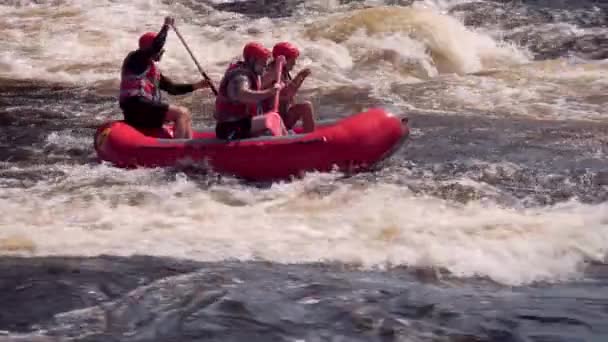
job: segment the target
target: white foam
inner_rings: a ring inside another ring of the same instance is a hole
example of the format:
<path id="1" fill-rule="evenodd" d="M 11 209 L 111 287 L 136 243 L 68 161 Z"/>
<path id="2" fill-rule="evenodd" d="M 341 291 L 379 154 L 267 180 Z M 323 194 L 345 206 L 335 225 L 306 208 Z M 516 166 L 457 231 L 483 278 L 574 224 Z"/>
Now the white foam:
<path id="1" fill-rule="evenodd" d="M 8 46 L 0 55 L 0 60 L 4 66 L 1 70 L 4 75 L 19 78 L 39 78 L 72 82 L 88 82 L 118 78 L 118 71 L 123 58 L 131 49 L 135 48 L 138 35 L 147 30 L 158 30 L 165 15 L 178 13 L 178 27 L 201 62 L 219 78 L 228 61 L 240 55 L 241 45 L 252 39 L 257 39 L 270 46 L 279 40 L 292 40 L 305 50 L 303 57 L 322 74 L 344 74 L 344 67 L 353 64 L 346 57 L 337 57 L 344 54 L 345 47 L 322 40 L 317 42 L 303 38 L 301 32 L 304 27 L 295 25 L 291 22 L 262 19 L 253 20 L 241 15 L 216 11 L 209 7 L 209 14 L 203 17 L 180 5 L 168 6 L 158 0 L 146 1 L 142 0 L 126 3 L 87 0 L 66 2 L 63 6 L 44 5 L 21 7 L 1 6 L 0 13 L 10 19 L 2 33 L 11 37 Z M 416 13 L 409 18 L 415 27 L 423 32 L 423 39 L 435 49 L 448 49 L 447 55 L 454 65 L 447 67 L 458 72 L 477 71 L 480 67 L 480 56 L 476 55 L 485 49 L 496 50 L 495 42 L 485 36 L 473 33 L 449 16 L 435 14 L 427 10 L 411 10 Z M 181 77 L 198 77 L 193 63 L 174 33 L 170 33 L 162 67 Z M 377 37 L 358 37 L 355 44 L 346 45 L 351 51 L 346 54 L 365 54 L 378 49 Z M 429 57 L 420 55 L 419 41 L 398 49 L 404 58 L 424 59 Z M 392 35 L 385 44 L 394 47 L 400 38 Z M 413 46 L 413 56 L 407 50 L 407 46 Z M 255 28 L 265 33 L 250 33 Z M 402 39 L 409 39 L 404 34 Z"/>
<path id="2" fill-rule="evenodd" d="M 603 63 L 587 63 L 568 66 L 551 61 L 531 64 L 495 72 L 489 75 L 481 75 L 473 77 L 449 76 L 445 77 L 441 87 L 433 89 L 432 95 L 420 99 L 417 108 L 433 108 L 456 112 L 460 115 L 468 113 L 502 117 L 515 116 L 527 116 L 536 118 L 557 119 L 604 120 L 605 83 L 602 79 L 606 77 L 608 69 Z"/>
<path id="3" fill-rule="evenodd" d="M 525 210 L 505 208 L 491 202 L 475 202 L 465 205 L 451 203 L 436 198 L 416 196 L 405 189 L 382 183 L 363 189 L 342 185 L 328 196 L 321 196 L 312 191 L 320 184 L 332 184 L 331 175 L 309 177 L 289 184 L 278 184 L 267 190 L 233 186 L 216 186 L 205 192 L 185 176 L 166 183 L 160 171 L 141 170 L 132 172 L 104 167 L 81 166 L 63 169 L 69 174 L 59 181 L 45 181 L 29 189 L 6 189 L 0 199 L 0 238 L 14 236 L 34 242 L 36 255 L 94 255 L 102 253 L 129 255 L 136 253 L 191 258 L 201 260 L 222 260 L 228 258 L 269 260 L 279 262 L 339 261 L 373 267 L 396 265 L 443 267 L 460 276 L 487 276 L 502 283 L 517 284 L 540 280 L 557 280 L 576 275 L 585 260 L 603 261 L 608 251 L 608 204 L 586 205 L 573 201 L 555 206 Z M 105 180 L 111 185 L 98 187 L 90 179 Z"/>
<path id="4" fill-rule="evenodd" d="M 584 78 L 594 95 L 603 89 L 606 68 L 600 65 L 593 69 L 599 73 L 581 71 L 574 66 L 565 67 L 541 78 L 534 76 L 543 72 L 544 63 L 535 62 L 522 69 L 521 64 L 529 63 L 531 57 L 526 50 L 498 41 L 500 33 L 473 29 L 465 26 L 456 18 L 444 12 L 455 2 L 432 1 L 418 2 L 411 8 L 395 7 L 388 11 L 381 8 L 362 10 L 371 12 L 320 13 L 310 18 L 301 13 L 297 19 L 253 19 L 241 14 L 219 11 L 200 3 L 196 12 L 180 3 L 169 5 L 159 0 L 140 0 L 119 3 L 106 0 L 64 1 L 60 6 L 49 4 L 28 4 L 24 6 L 0 6 L 0 15 L 8 19 L 0 28 L 0 34 L 9 37 L 0 54 L 0 76 L 21 79 L 37 79 L 94 85 L 101 83 L 117 85 L 120 66 L 125 55 L 136 46 L 138 36 L 144 31 L 160 29 L 164 16 L 171 14 L 177 17 L 177 26 L 205 70 L 217 83 L 229 62 L 240 56 L 242 45 L 251 40 L 258 40 L 269 46 L 280 40 L 290 40 L 301 48 L 302 55 L 297 68 L 310 67 L 313 73 L 303 85 L 303 89 L 325 89 L 343 86 L 365 88 L 372 87 L 372 95 L 380 101 L 414 108 L 451 111 L 470 110 L 498 115 L 523 115 L 548 118 L 601 118 L 603 114 L 600 104 L 583 105 L 586 94 L 566 85 L 554 86 L 555 81 L 564 84 L 572 79 Z M 192 82 L 200 78 L 195 65 L 174 32 L 170 32 L 160 69 L 177 81 Z M 336 42 L 326 33 L 314 38 L 307 33 L 312 26 L 349 27 L 349 19 L 373 28 L 372 33 L 361 30 L 348 33 L 344 41 Z M 392 91 L 393 84 L 424 82 L 440 77 L 447 78 L 435 92 L 426 93 L 419 99 Z M 366 13 L 373 15 L 389 13 L 385 23 L 365 20 Z M 581 101 L 560 104 L 559 99 L 574 92 L 581 97 Z M 501 72 L 484 76 L 471 76 L 467 74 L 494 69 Z M 320 2 L 304 4 L 308 6 L 336 6 L 336 4 Z M 495 77 L 511 73 L 517 74 L 518 79 Z"/>
<path id="5" fill-rule="evenodd" d="M 16 78 L 29 78 L 78 83 L 88 83 L 101 80 L 113 80 L 119 78 L 119 71 L 122 60 L 130 50 L 136 48 L 138 36 L 146 30 L 156 31 L 160 29 L 165 15 L 173 14 L 172 9 L 158 1 L 135 1 L 127 3 L 120 3 L 104 1 L 88 1 L 71 1 L 61 6 L 44 5 L 38 6 L 17 7 L 1 6 L 0 11 L 3 17 L 10 18 L 2 33 L 23 39 L 10 40 L 7 48 L 0 52 L 0 61 L 6 66 L 1 70 L 4 76 Z M 186 77 L 192 74 L 194 65 L 174 34 L 172 32 L 166 49 L 182 53 L 174 55 L 168 52 L 166 60 L 169 67 L 176 69 L 177 76 Z M 189 24 L 179 22 L 181 30 L 200 46 L 204 46 L 206 42 L 195 39 L 200 35 L 200 30 L 195 37 Z M 201 57 L 201 48 L 197 52 Z"/>
<path id="6" fill-rule="evenodd" d="M 269 46 L 280 40 L 290 40 L 301 48 L 302 54 L 298 67 L 310 67 L 313 73 L 303 85 L 303 89 L 322 89 L 342 86 L 372 88 L 372 95 L 386 102 L 423 109 L 468 110 L 547 117 L 598 116 L 600 107 L 589 108 L 584 106 L 555 104 L 555 97 L 563 96 L 564 91 L 544 82 L 546 78 L 532 78 L 526 86 L 493 78 L 486 81 L 470 76 L 449 78 L 437 93 L 428 93 L 429 101 L 435 98 L 436 105 L 427 106 L 401 94 L 392 92 L 391 86 L 396 83 L 424 82 L 451 73 L 462 75 L 489 69 L 513 70 L 530 59 L 526 51 L 497 41 L 489 32 L 474 31 L 444 12 L 447 4 L 419 3 L 411 8 L 395 8 L 395 10 L 371 9 L 371 14 L 392 13 L 385 24 L 365 21 L 366 12 L 354 12 L 356 19 L 374 28 L 374 32 L 351 32 L 342 43 L 333 41 L 330 36 L 309 37 L 308 30 L 316 25 L 349 25 L 350 12 L 344 13 L 321 14 L 311 18 L 302 14 L 295 26 L 292 19 L 253 19 L 241 14 L 217 11 L 206 5 L 201 5 L 207 12 L 204 16 L 179 3 L 168 5 L 159 0 L 139 0 L 126 3 L 87 0 L 83 1 L 65 1 L 60 7 L 50 4 L 19 6 L 0 6 L 0 15 L 8 19 L 0 29 L 0 34 L 10 37 L 0 53 L 0 76 L 23 79 L 36 79 L 93 85 L 103 82 L 116 85 L 119 78 L 119 68 L 125 55 L 136 46 L 138 35 L 145 31 L 159 29 L 165 15 L 177 16 L 177 26 L 199 61 L 210 76 L 218 83 L 227 64 L 241 55 L 241 47 L 250 40 L 258 40 Z M 178 81 L 193 82 L 200 78 L 192 60 L 174 33 L 170 31 L 161 70 Z M 596 88 L 602 89 L 601 77 L 597 76 L 592 81 Z M 566 70 L 561 70 L 556 77 L 569 77 Z"/>

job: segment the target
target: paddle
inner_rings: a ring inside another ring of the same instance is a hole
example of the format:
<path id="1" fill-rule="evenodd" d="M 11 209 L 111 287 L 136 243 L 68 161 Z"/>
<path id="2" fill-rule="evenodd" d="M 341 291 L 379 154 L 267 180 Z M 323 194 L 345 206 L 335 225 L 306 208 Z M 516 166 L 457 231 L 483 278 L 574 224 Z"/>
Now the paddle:
<path id="1" fill-rule="evenodd" d="M 266 122 L 266 127 L 271 131 L 274 136 L 282 136 L 286 130 L 283 124 L 279 112 L 279 104 L 280 92 L 277 92 L 274 97 L 274 101 L 272 110 L 264 114 Z M 275 61 L 275 68 L 276 78 L 277 82 L 281 82 L 281 77 L 283 66 L 285 62 L 285 58 L 283 56 L 279 56 Z"/>
<path id="2" fill-rule="evenodd" d="M 204 78 L 208 81 L 213 92 L 216 97 L 218 93 L 218 92 L 213 84 L 213 82 L 203 70 L 187 44 L 175 26 L 176 25 L 171 25 L 172 28 L 175 32 L 185 47 L 195 63 L 199 71 Z"/>
<path id="3" fill-rule="evenodd" d="M 281 82 L 282 70 L 285 63 L 285 59 L 284 56 L 278 56 L 278 57 L 275 62 L 275 75 L 277 82 Z M 279 104 L 280 92 L 277 92 L 275 95 L 273 108 L 273 112 L 278 112 L 279 108 Z"/>

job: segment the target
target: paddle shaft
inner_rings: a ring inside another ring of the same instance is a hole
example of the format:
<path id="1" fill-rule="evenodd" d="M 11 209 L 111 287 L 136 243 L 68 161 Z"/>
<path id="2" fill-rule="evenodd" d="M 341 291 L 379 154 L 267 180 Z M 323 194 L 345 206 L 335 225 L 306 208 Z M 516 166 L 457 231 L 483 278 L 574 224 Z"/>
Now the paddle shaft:
<path id="1" fill-rule="evenodd" d="M 283 67 L 285 63 L 285 59 L 283 56 L 279 56 L 275 61 L 275 73 L 277 83 L 281 82 L 282 78 L 281 79 Z M 279 110 L 280 90 L 275 94 L 273 107 L 272 111 L 280 117 Z M 281 127 L 281 134 L 274 134 L 279 136 L 288 134 L 287 129 L 283 123 L 282 119 L 279 119 Z"/>
<path id="2" fill-rule="evenodd" d="M 208 76 L 203 70 L 187 44 L 176 27 L 173 24 L 171 27 L 175 32 L 192 58 L 202 76 L 208 81 L 211 88 L 215 96 L 219 95 L 212 81 Z"/>
<path id="3" fill-rule="evenodd" d="M 285 60 L 283 56 L 279 56 L 276 61 L 275 65 L 276 81 L 277 83 L 281 82 L 282 71 Z M 280 92 L 276 92 L 274 100 L 273 111 L 278 113 L 279 109 L 279 104 Z"/>

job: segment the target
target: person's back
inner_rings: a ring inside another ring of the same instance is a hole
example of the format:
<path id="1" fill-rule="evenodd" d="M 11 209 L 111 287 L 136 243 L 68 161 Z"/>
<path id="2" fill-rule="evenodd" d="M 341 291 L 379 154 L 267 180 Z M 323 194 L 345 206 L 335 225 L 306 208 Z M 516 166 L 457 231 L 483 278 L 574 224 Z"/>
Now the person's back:
<path id="1" fill-rule="evenodd" d="M 121 68 L 121 79 L 119 97 L 119 103 L 122 108 L 129 107 L 129 104 L 145 99 L 154 103 L 160 103 L 161 99 L 160 86 L 159 86 L 161 74 L 156 65 L 155 60 L 159 60 L 162 53 L 162 48 L 165 42 L 168 28 L 168 25 L 163 25 L 161 31 L 157 34 L 150 32 L 143 34 L 139 40 L 139 49 L 129 52 L 123 61 Z M 140 122 L 141 125 L 145 126 L 150 122 Z M 137 118 L 133 118 L 132 121 L 137 121 Z"/>
<path id="2" fill-rule="evenodd" d="M 194 84 L 176 84 L 162 74 L 156 64 L 161 58 L 164 52 L 163 48 L 165 43 L 168 30 L 173 23 L 173 18 L 166 18 L 163 27 L 158 33 L 148 32 L 142 35 L 139 40 L 139 48 L 129 53 L 123 61 L 121 69 L 121 78 L 119 98 L 119 104 L 124 114 L 125 122 L 135 127 L 142 128 L 161 128 L 165 121 L 175 121 L 175 138 L 192 138 L 192 133 L 190 112 L 184 107 L 172 105 L 162 102 L 161 89 L 172 95 L 182 95 L 204 87 L 209 86 L 207 81 L 201 81 Z"/>
<path id="3" fill-rule="evenodd" d="M 261 112 L 261 101 L 273 97 L 282 86 L 280 83 L 273 87 L 265 90 L 261 90 L 260 76 L 263 72 L 270 57 L 270 51 L 258 43 L 248 43 L 243 50 L 243 61 L 232 64 L 227 70 L 219 85 L 214 116 L 217 122 L 216 127 L 216 137 L 228 140 L 246 138 L 257 135 L 267 129 L 265 116 L 258 116 Z"/>
<path id="4" fill-rule="evenodd" d="M 229 65 L 219 85 L 218 96 L 216 103 L 216 109 L 214 113 L 214 118 L 221 122 L 235 121 L 247 116 L 253 116 L 259 114 L 257 103 L 246 103 L 238 100 L 238 89 L 242 82 L 246 82 L 249 87 L 253 90 L 260 90 L 260 85 L 259 78 L 254 72 L 249 69 L 243 61 L 239 61 Z"/>

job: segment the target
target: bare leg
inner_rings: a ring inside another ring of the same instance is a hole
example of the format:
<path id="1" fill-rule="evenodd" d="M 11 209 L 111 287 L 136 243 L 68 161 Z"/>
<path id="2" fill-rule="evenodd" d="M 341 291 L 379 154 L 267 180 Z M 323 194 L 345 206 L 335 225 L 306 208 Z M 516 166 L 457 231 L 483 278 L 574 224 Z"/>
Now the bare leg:
<path id="1" fill-rule="evenodd" d="M 303 125 L 303 131 L 306 133 L 313 132 L 315 128 L 315 124 L 312 104 L 307 101 L 306 102 L 295 104 L 290 107 L 288 112 L 286 116 L 285 125 L 289 130 L 296 124 L 298 120 L 301 120 Z"/>
<path id="2" fill-rule="evenodd" d="M 166 120 L 175 122 L 175 132 L 174 137 L 177 139 L 192 139 L 192 122 L 190 113 L 186 107 L 170 105 L 166 116 Z"/>

